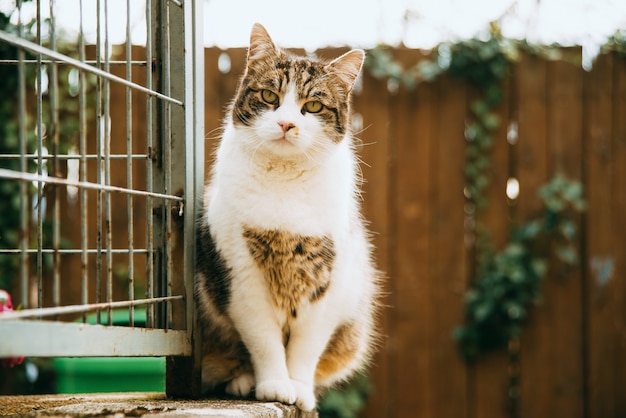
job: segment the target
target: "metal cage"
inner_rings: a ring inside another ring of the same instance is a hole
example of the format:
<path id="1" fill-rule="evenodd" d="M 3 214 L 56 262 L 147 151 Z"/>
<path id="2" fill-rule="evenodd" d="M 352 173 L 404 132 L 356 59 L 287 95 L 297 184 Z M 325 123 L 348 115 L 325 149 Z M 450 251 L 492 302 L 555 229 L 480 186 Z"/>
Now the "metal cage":
<path id="1" fill-rule="evenodd" d="M 126 0 L 125 46 L 114 46 L 110 40 L 110 22 L 124 14 L 112 9 L 108 0 L 97 0 L 95 7 L 96 43 L 87 45 L 84 34 L 85 2 L 78 0 L 80 25 L 77 44 L 63 42 L 56 26 L 56 2 L 29 2 L 17 1 L 12 17 L 13 29 L 0 32 L 0 41 L 10 53 L 0 61 L 0 66 L 11 67 L 17 73 L 16 98 L 14 112 L 17 147 L 0 153 L 0 181 L 15 192 L 9 202 L 2 203 L 4 216 L 15 213 L 20 224 L 13 225 L 13 241 L 0 236 L 0 257 L 15 268 L 9 277 L 15 302 L 21 309 L 0 314 L 0 357 L 167 356 L 167 394 L 194 395 L 200 388 L 195 346 L 200 343 L 194 332 L 193 275 L 195 240 L 196 196 L 203 184 L 203 88 L 202 0 L 145 0 L 146 48 L 133 47 L 131 36 L 131 0 Z M 129 319 L 124 327 L 113 323 L 112 312 L 122 309 Z M 35 18 L 26 22 L 26 9 L 37 12 Z M 145 313 L 145 324 L 138 324 L 137 313 Z"/>

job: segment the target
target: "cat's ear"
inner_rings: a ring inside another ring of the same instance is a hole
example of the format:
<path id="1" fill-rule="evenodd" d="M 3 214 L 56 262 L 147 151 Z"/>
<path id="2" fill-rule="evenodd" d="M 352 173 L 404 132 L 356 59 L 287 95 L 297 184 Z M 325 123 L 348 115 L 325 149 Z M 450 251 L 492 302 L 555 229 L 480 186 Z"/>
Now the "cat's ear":
<path id="1" fill-rule="evenodd" d="M 365 56 L 365 52 L 360 49 L 356 49 L 350 51 L 331 62 L 327 67 L 333 73 L 339 77 L 346 85 L 348 90 L 351 90 L 362 68 Z"/>
<path id="2" fill-rule="evenodd" d="M 269 34 L 265 28 L 260 23 L 255 23 L 252 28 L 250 36 L 250 44 L 248 52 L 248 62 L 250 63 L 264 58 L 270 55 L 276 55 L 278 51 Z"/>

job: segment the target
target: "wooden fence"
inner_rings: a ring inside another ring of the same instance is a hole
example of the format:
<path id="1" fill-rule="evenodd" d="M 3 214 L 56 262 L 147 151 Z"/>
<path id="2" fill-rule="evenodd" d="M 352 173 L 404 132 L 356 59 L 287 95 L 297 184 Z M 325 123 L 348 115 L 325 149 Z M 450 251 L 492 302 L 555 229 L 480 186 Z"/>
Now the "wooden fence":
<path id="1" fill-rule="evenodd" d="M 504 98 L 497 112 L 501 123 L 494 137 L 489 192 L 489 205 L 482 216 L 498 248 L 506 244 L 511 226 L 541 209 L 536 190 L 558 172 L 584 184 L 589 208 L 578 220 L 580 267 L 564 278 L 547 278 L 543 284 L 543 303 L 532 311 L 520 343 L 520 366 L 511 370 L 506 352 L 494 353 L 469 366 L 461 358 L 451 332 L 463 322 L 465 292 L 469 289 L 473 264 L 466 226 L 464 187 L 465 129 L 470 116 L 469 105 L 478 93 L 465 83 L 445 77 L 411 90 L 389 91 L 387 83 L 364 75 L 362 90 L 354 97 L 354 109 L 362 119 L 362 167 L 365 178 L 364 211 L 373 231 L 378 265 L 388 276 L 381 328 L 386 337 L 370 373 L 374 389 L 364 416 L 398 418 L 507 417 L 510 397 L 519 394 L 519 416 L 526 418 L 580 417 L 603 418 L 626 417 L 626 197 L 626 59 L 615 55 L 602 55 L 589 73 L 572 64 L 525 55 L 513 70 L 504 87 Z M 206 148 L 208 169 L 226 104 L 232 98 L 245 61 L 245 50 L 206 49 Z M 397 50 L 393 54 L 408 67 L 423 57 L 419 51 Z M 519 180 L 519 198 L 513 203 L 504 195 L 508 178 Z M 519 373 L 519 393 L 510 393 L 509 373 Z M 124 106 L 113 107 L 119 121 L 125 121 Z M 123 97 L 123 88 L 113 85 L 111 98 Z M 507 132 L 516 125 L 517 141 L 507 141 Z M 323 50 L 319 55 L 333 58 L 343 51 Z M 145 123 L 135 120 L 133 130 L 141 130 Z M 143 68 L 133 77 L 141 83 Z M 117 128 L 123 138 L 124 122 Z"/>
<path id="2" fill-rule="evenodd" d="M 365 179 L 365 214 L 374 232 L 379 266 L 387 273 L 385 311 L 380 325 L 387 337 L 371 371 L 374 388 L 365 417 L 484 418 L 509 416 L 510 395 L 519 395 L 519 415 L 526 418 L 575 417 L 626 417 L 626 175 L 626 59 L 615 55 L 601 55 L 589 73 L 577 65 L 525 55 L 513 70 L 504 87 L 505 97 L 497 111 L 501 124 L 494 137 L 489 203 L 482 220 L 492 231 L 492 237 L 498 248 L 506 244 L 511 226 L 537 212 L 542 207 L 536 191 L 558 172 L 583 183 L 589 208 L 578 220 L 580 267 L 564 278 L 547 278 L 543 284 L 543 303 L 532 311 L 521 340 L 519 370 L 510 370 L 507 352 L 494 353 L 469 366 L 461 358 L 451 333 L 464 319 L 464 294 L 470 285 L 473 262 L 466 239 L 464 184 L 465 128 L 471 117 L 468 108 L 478 93 L 465 83 L 444 77 L 410 91 L 402 88 L 390 93 L 386 82 L 364 75 L 362 91 L 354 97 L 354 110 L 362 117 L 363 129 L 358 135 L 364 144 L 361 151 Z M 245 57 L 245 50 L 228 50 L 232 68 L 226 75 L 218 70 L 219 50 L 206 50 L 206 132 L 219 127 L 224 107 L 233 94 Z M 393 53 L 407 68 L 423 56 L 417 51 L 398 50 Z M 513 205 L 504 193 L 509 177 L 519 180 L 519 196 Z M 519 373 L 519 393 L 509 393 L 509 373 Z M 507 131 L 517 128 L 517 141 L 507 141 Z M 325 50 L 318 55 L 334 58 L 341 51 Z"/>

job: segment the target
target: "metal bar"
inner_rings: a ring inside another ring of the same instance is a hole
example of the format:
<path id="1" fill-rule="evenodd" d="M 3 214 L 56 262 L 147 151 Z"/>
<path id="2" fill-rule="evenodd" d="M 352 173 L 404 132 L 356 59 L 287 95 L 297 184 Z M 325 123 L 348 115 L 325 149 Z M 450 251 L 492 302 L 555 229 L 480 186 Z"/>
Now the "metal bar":
<path id="1" fill-rule="evenodd" d="M 60 276 L 61 262 L 60 254 L 58 252 L 61 240 L 60 235 L 61 222 L 60 221 L 60 196 L 57 188 L 52 195 L 52 244 L 54 251 L 53 255 L 52 300 L 53 306 L 60 306 L 60 296 L 61 280 Z M 50 122 L 50 133 L 52 148 L 52 154 L 56 155 L 59 151 L 60 142 L 59 133 L 59 109 L 58 69 L 56 62 L 51 62 L 48 67 L 50 72 L 49 78 Z M 49 7 L 50 14 L 49 21 L 49 35 L 50 49 L 56 50 L 56 24 L 54 10 L 55 4 L 55 0 L 50 0 Z M 55 157 L 52 161 L 52 170 L 55 176 L 60 176 L 60 171 L 59 160 Z"/>
<path id="2" fill-rule="evenodd" d="M 43 188 L 43 183 L 39 182 L 37 188 L 37 246 L 38 250 L 37 257 L 37 307 L 43 306 L 43 255 L 41 251 L 43 247 L 43 205 L 44 201 Z M 43 161 L 41 157 L 43 154 L 43 131 L 44 127 L 43 120 L 43 89 L 42 74 L 41 55 L 37 55 L 38 64 L 36 68 L 37 76 L 37 111 L 37 153 L 39 157 L 37 161 L 37 172 L 40 177 L 43 173 Z M 37 1 L 37 43 L 41 47 L 42 39 L 41 3 Z"/>
<path id="3" fill-rule="evenodd" d="M 95 154 L 81 154 L 77 155 L 69 154 L 49 154 L 41 156 L 43 160 L 55 159 L 64 160 L 94 160 L 99 157 Z M 39 159 L 38 155 L 25 153 L 25 154 L 0 154 L 0 160 L 20 160 L 23 158 L 26 160 L 30 160 Z M 127 160 L 129 156 L 126 154 L 112 154 L 108 157 L 112 160 Z M 134 160 L 145 160 L 149 158 L 149 156 L 145 154 L 133 154 L 129 157 Z"/>
<path id="4" fill-rule="evenodd" d="M 16 357 L 20 356 L 35 357 L 75 357 L 118 356 L 187 356 L 191 354 L 191 343 L 186 333 L 182 331 L 136 328 L 117 326 L 107 326 L 47 321 L 17 320 L 13 321 L 0 321 L 0 334 L 5 335 L 11 335 L 11 344 L 0 344 L 0 357 Z M 23 332 L 27 328 L 29 332 Z"/>
<path id="5" fill-rule="evenodd" d="M 201 195 L 204 185 L 205 152 L 204 141 L 199 141 L 195 138 L 204 138 L 205 131 L 204 110 L 205 80 L 203 31 L 203 0 L 195 0 L 190 4 L 186 2 L 185 19 L 187 23 L 192 21 L 190 34 L 186 34 L 187 43 L 185 47 L 194 52 L 187 55 L 185 83 L 185 104 L 185 125 L 187 129 L 185 139 L 187 166 L 185 194 L 186 198 L 185 227 L 185 272 L 184 276 L 186 293 L 186 312 L 187 330 L 192 332 L 200 342 L 196 327 L 194 295 L 195 273 L 197 220 L 199 216 L 199 200 L 195 197 Z M 201 358 L 200 346 L 196 344 L 195 352 L 197 361 Z M 191 84 L 190 88 L 186 87 Z"/>
<path id="6" fill-rule="evenodd" d="M 172 193 L 172 113 L 171 104 L 166 102 L 165 104 L 165 123 L 164 144 L 163 148 L 164 154 L 165 188 L 166 193 Z M 172 234 L 172 212 L 167 204 L 165 204 L 164 216 L 165 222 L 165 229 L 164 240 L 166 269 L 165 273 L 166 295 L 170 296 L 172 292 L 172 281 L 173 267 L 172 244 L 171 240 Z M 165 51 L 162 50 L 163 57 L 163 72 L 164 90 L 166 95 L 171 95 L 171 79 L 172 75 L 171 68 L 171 27 L 169 2 L 165 3 L 165 14 L 164 43 Z M 166 304 L 164 329 L 170 329 L 172 321 L 172 308 L 170 303 Z"/>
<path id="7" fill-rule="evenodd" d="M 111 302 L 107 302 L 90 304 L 73 305 L 34 309 L 28 309 L 17 311 L 4 312 L 0 317 L 0 321 L 41 317 L 45 317 L 89 312 L 102 309 L 108 309 L 123 308 L 160 303 L 183 299 L 182 295 L 175 296 L 147 299 Z"/>
<path id="8" fill-rule="evenodd" d="M 133 252 L 134 246 L 134 210 L 133 199 L 131 195 L 127 195 L 127 210 L 128 222 L 127 226 L 128 234 L 128 271 L 129 269 L 128 296 L 129 300 L 134 300 L 134 256 Z M 127 151 L 127 188 L 133 189 L 133 166 L 132 151 L 133 147 L 132 124 L 133 115 L 132 108 L 132 91 L 128 86 L 126 89 L 126 100 L 127 104 L 126 121 Z M 130 0 L 126 1 L 126 13 L 127 17 L 126 28 L 126 61 L 130 64 L 132 56 L 131 51 L 132 46 L 131 31 L 131 19 Z M 130 65 L 126 65 L 126 79 L 132 82 L 132 69 Z M 131 326 L 134 325 L 134 309 L 132 305 L 129 310 L 129 322 Z"/>
<path id="9" fill-rule="evenodd" d="M 105 236 L 106 258 L 106 298 L 107 302 L 112 302 L 113 294 L 113 261 L 111 252 L 112 244 L 112 224 L 111 201 L 111 193 L 106 191 L 104 195 L 105 201 Z M 111 185 L 111 171 L 109 155 L 110 155 L 111 139 L 110 93 L 110 87 L 109 80 L 104 79 L 104 160 L 105 185 Z M 104 43 L 105 47 L 104 62 L 104 71 L 110 73 L 110 67 L 108 63 L 110 55 L 109 30 L 109 0 L 104 0 Z M 112 325 L 112 312 L 110 308 L 107 308 L 107 323 Z"/>
<path id="10" fill-rule="evenodd" d="M 21 294 L 20 301 L 23 307 L 28 307 L 29 264 L 28 256 L 25 251 L 29 246 L 30 229 L 29 216 L 28 184 L 21 181 L 20 186 L 20 285 Z M 22 49 L 18 49 L 18 100 L 19 114 L 18 129 L 20 153 L 20 169 L 23 173 L 28 171 L 27 159 L 23 157 L 28 151 L 28 147 L 26 129 L 26 83 L 24 59 L 25 54 Z M 24 37 L 24 30 L 22 20 L 22 1 L 18 0 L 17 4 L 18 14 L 18 36 Z"/>
<path id="11" fill-rule="evenodd" d="M 88 246 L 87 242 L 88 236 L 88 230 L 87 189 L 80 187 L 80 211 L 81 233 L 81 300 L 82 304 L 87 304 L 89 299 L 88 262 Z M 87 142 L 86 89 L 86 79 L 84 71 L 79 71 L 79 118 L 80 122 L 79 137 L 80 169 L 79 167 L 79 181 L 84 182 L 87 180 L 87 160 L 86 156 L 87 148 Z M 79 44 L 79 54 L 80 60 L 84 62 L 85 58 L 85 44 L 83 22 L 83 0 L 80 0 L 80 21 Z M 86 313 L 82 317 L 83 322 L 86 322 L 87 318 Z"/>
<path id="12" fill-rule="evenodd" d="M 148 62 L 144 61 L 139 61 L 137 60 L 129 62 L 125 60 L 112 60 L 108 63 L 112 66 L 123 66 L 127 65 L 138 66 L 146 66 Z M 0 59 L 0 65 L 10 65 L 19 64 L 19 59 Z M 45 64 L 56 63 L 62 65 L 71 65 L 69 63 L 57 60 L 42 60 L 42 63 Z M 98 61 L 94 60 L 83 60 L 79 58 L 79 61 L 85 64 L 94 64 Z M 37 60 L 29 59 L 31 60 L 24 59 L 23 62 L 25 64 L 36 64 Z M 21 39 L 24 36 L 20 36 Z"/>
<path id="13" fill-rule="evenodd" d="M 40 251 L 44 254 L 53 254 L 55 251 L 62 255 L 72 255 L 79 254 L 83 253 L 91 255 L 95 254 L 99 254 L 99 250 L 95 249 L 60 249 L 56 250 L 43 248 L 44 249 L 24 249 L 26 250 L 18 249 L 0 249 L 0 254 L 20 254 L 23 252 L 26 254 L 36 254 Z M 128 254 L 128 248 L 116 249 L 111 249 L 112 254 Z M 133 254 L 139 255 L 148 253 L 148 249 L 134 249 Z"/>
<path id="14" fill-rule="evenodd" d="M 103 187 L 104 183 L 102 170 L 103 166 L 102 158 L 103 148 L 103 133 L 105 120 L 103 119 L 102 96 L 103 78 L 98 76 L 96 87 L 96 151 L 97 155 L 96 170 L 96 177 L 98 185 L 96 203 L 96 248 L 98 251 L 95 262 L 96 274 L 96 302 L 100 303 L 102 300 L 101 294 L 102 290 L 101 286 L 102 274 L 102 242 L 103 238 L 102 223 Z M 101 21 L 101 1 L 97 0 L 96 5 L 96 65 L 99 70 L 101 69 L 102 46 Z M 96 320 L 99 325 L 101 322 L 101 314 L 98 309 L 96 312 Z"/>
<path id="15" fill-rule="evenodd" d="M 148 250 L 146 261 L 146 296 L 150 298 L 154 296 L 154 208 L 153 199 L 149 197 L 146 200 L 146 246 Z M 152 0 L 146 0 L 146 61 L 151 64 L 146 67 L 146 85 L 148 89 L 153 89 L 153 72 L 152 39 L 153 35 L 152 20 Z M 147 96 L 146 101 L 146 153 L 150 156 L 153 152 L 153 108 L 155 101 L 152 96 Z M 146 188 L 149 192 L 153 192 L 153 160 L 150 158 L 146 160 Z M 146 310 L 146 324 L 149 328 L 154 326 L 154 309 L 152 305 L 149 305 Z"/>
<path id="16" fill-rule="evenodd" d="M 184 217 L 184 272 L 183 276 L 186 300 L 185 311 L 185 320 L 187 333 L 192 336 L 193 345 L 191 366 L 186 375 L 190 394 L 201 393 L 202 339 L 196 315 L 196 310 L 194 294 L 195 287 L 196 229 L 199 210 L 198 206 L 199 202 L 196 196 L 200 196 L 204 185 L 204 141 L 198 141 L 194 138 L 204 138 L 204 77 L 203 10 L 203 0 L 187 0 L 184 7 L 185 19 L 185 27 L 190 29 L 185 29 L 185 49 L 193 52 L 186 55 L 185 72 L 185 149 L 186 162 L 185 191 L 186 201 Z M 172 378 L 166 374 L 166 379 Z"/>
<path id="17" fill-rule="evenodd" d="M 62 178 L 39 175 L 30 173 L 26 173 L 0 168 L 0 178 L 4 178 L 25 181 L 63 185 L 94 190 L 110 192 L 116 192 L 139 196 L 143 196 L 181 202 L 185 199 L 179 196 L 144 191 L 108 185 L 89 182 L 67 180 Z"/>
<path id="18" fill-rule="evenodd" d="M 182 102 L 174 98 L 162 94 L 142 86 L 135 83 L 130 83 L 123 78 L 114 75 L 93 66 L 84 63 L 80 61 L 56 52 L 42 46 L 20 38 L 4 31 L 0 31 L 0 40 L 4 41 L 17 46 L 28 50 L 34 53 L 41 54 L 96 75 L 96 76 L 131 87 L 146 94 L 159 98 L 170 103 L 182 106 Z M 98 59 L 96 61 L 98 66 Z"/>
<path id="19" fill-rule="evenodd" d="M 204 79 L 204 53 L 202 19 L 197 17 L 202 15 L 202 1 L 190 1 L 185 4 L 184 16 L 187 29 L 185 31 L 185 49 L 192 52 L 185 55 L 185 121 L 185 165 L 187 169 L 185 179 L 185 192 L 186 200 L 184 218 L 185 271 L 183 276 L 185 281 L 185 287 L 188 303 L 186 307 L 187 330 L 193 330 L 195 324 L 194 319 L 195 309 L 193 301 L 194 291 L 196 236 L 196 221 L 198 217 L 198 201 L 196 197 L 200 195 L 204 184 L 204 141 L 197 141 L 193 139 L 204 136 Z"/>

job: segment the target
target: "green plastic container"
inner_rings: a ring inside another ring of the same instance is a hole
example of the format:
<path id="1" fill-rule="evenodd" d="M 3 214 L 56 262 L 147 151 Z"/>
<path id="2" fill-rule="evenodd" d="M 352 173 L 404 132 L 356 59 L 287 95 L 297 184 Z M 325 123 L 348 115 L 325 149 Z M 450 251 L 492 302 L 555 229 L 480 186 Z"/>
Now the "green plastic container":
<path id="1" fill-rule="evenodd" d="M 55 358 L 52 363 L 57 375 L 57 393 L 71 394 L 80 393 L 123 392 L 165 392 L 165 357 L 87 357 L 85 358 Z M 112 320 L 114 325 L 128 325 L 128 310 L 123 310 L 113 311 Z M 145 326 L 145 310 L 135 309 L 135 326 Z M 88 316 L 87 323 L 96 324 L 96 314 Z"/>

